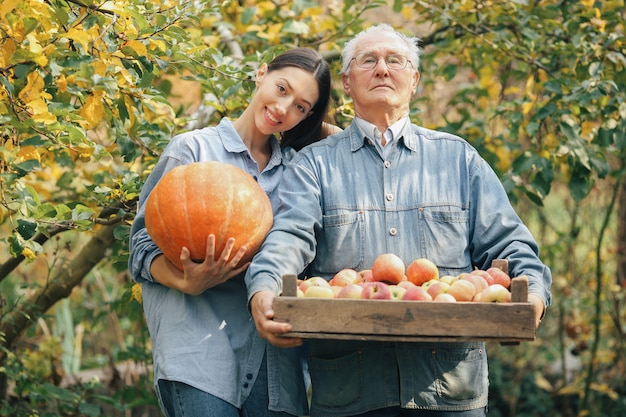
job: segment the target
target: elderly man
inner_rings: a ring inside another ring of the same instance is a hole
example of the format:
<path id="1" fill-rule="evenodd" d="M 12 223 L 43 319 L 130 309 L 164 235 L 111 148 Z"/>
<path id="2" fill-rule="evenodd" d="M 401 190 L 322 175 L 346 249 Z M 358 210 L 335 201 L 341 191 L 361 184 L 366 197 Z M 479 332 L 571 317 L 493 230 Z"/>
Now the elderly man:
<path id="1" fill-rule="evenodd" d="M 307 272 L 329 279 L 342 268 L 368 269 L 379 254 L 390 252 L 397 254 L 407 263 L 418 257 L 428 258 L 437 264 L 442 274 L 456 275 L 476 268 L 487 269 L 495 258 L 508 259 L 511 274 L 529 276 L 529 299 L 536 308 L 536 325 L 550 301 L 551 272 L 539 259 L 537 244 L 510 204 L 505 191 L 494 172 L 469 144 L 457 136 L 420 127 L 409 121 L 409 105 L 420 78 L 417 39 L 405 36 L 386 25 L 378 25 L 361 32 L 345 45 L 342 55 L 342 77 L 345 92 L 353 98 L 356 118 L 346 130 L 304 149 L 292 160 L 279 187 L 280 207 L 275 216 L 274 225 L 260 252 L 254 259 L 246 275 L 251 310 L 259 333 L 274 345 L 286 347 L 299 345 L 303 340 L 281 336 L 290 329 L 288 324 L 273 322 L 272 299 L 281 292 L 282 274 Z M 470 417 L 486 415 L 488 388 L 487 358 L 484 343 L 411 343 L 311 340 L 306 342 L 312 386 L 311 416 L 457 416 Z"/>

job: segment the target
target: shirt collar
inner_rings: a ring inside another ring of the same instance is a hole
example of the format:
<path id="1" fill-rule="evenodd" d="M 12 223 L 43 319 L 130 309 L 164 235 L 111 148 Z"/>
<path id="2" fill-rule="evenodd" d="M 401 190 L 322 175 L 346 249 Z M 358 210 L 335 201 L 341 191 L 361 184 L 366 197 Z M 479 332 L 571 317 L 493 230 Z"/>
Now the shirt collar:
<path id="1" fill-rule="evenodd" d="M 382 134 L 378 130 L 376 126 L 369 122 L 359 117 L 355 117 L 354 122 L 363 136 L 370 139 L 380 146 Z M 408 116 L 407 116 L 400 119 L 388 128 L 386 132 L 383 132 L 385 136 L 387 143 L 391 143 L 397 141 L 402 135 L 409 118 Z"/>

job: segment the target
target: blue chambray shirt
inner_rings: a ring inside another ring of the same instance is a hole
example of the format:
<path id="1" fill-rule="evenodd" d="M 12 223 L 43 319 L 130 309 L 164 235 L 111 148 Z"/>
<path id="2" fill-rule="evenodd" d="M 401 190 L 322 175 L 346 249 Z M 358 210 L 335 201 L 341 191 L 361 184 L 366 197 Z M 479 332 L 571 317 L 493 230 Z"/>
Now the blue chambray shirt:
<path id="1" fill-rule="evenodd" d="M 300 151 L 288 165 L 278 189 L 278 206 L 273 227 L 246 274 L 249 297 L 261 289 L 281 294 L 283 274 L 300 274 L 306 267 L 309 276 L 322 276 L 329 279 L 342 268 L 369 269 L 378 255 L 389 252 L 399 255 L 407 265 L 415 258 L 424 257 L 436 262 L 442 275 L 456 275 L 476 268 L 487 269 L 494 259 L 508 259 L 512 276 L 529 276 L 529 292 L 538 294 L 548 306 L 550 302 L 551 272 L 539 259 L 537 244 L 510 204 L 506 192 L 492 169 L 466 141 L 454 135 L 430 130 L 409 123 L 384 149 L 384 153 L 353 124 L 347 129 Z M 323 340 L 307 340 L 312 384 L 311 416 L 347 416 L 389 406 L 437 410 L 467 410 L 486 406 L 488 391 L 487 358 L 484 343 L 401 343 Z"/>
<path id="2" fill-rule="evenodd" d="M 249 312 L 243 274 L 205 292 L 198 296 L 187 295 L 154 282 L 150 274 L 150 266 L 154 258 L 162 253 L 145 230 L 145 203 L 151 191 L 165 173 L 177 166 L 200 161 L 220 161 L 234 165 L 253 175 L 268 195 L 274 208 L 277 204 L 275 189 L 284 170 L 285 156 L 294 152 L 281 151 L 277 140 L 272 137 L 272 153 L 269 163 L 262 173 L 230 121 L 225 118 L 215 127 L 210 127 L 181 134 L 172 139 L 146 181 L 140 196 L 138 212 L 131 229 L 129 270 L 133 278 L 142 285 L 144 310 L 153 345 L 155 384 L 160 379 L 182 382 L 218 397 L 238 407 L 246 400 L 255 381 L 267 344 L 268 382 L 271 409 L 298 415 L 306 414 L 308 409 L 303 374 L 299 364 L 299 351 L 292 349 L 280 350 L 269 345 L 259 337 Z"/>

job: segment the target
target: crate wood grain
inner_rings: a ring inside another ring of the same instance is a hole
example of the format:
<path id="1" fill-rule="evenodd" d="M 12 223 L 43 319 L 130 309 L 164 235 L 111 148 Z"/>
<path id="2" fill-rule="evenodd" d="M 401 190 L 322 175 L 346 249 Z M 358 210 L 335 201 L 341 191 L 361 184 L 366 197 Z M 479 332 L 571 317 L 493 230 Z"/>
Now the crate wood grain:
<path id="1" fill-rule="evenodd" d="M 427 342 L 493 341 L 514 344 L 535 339 L 535 319 L 533 306 L 528 301 L 528 279 L 524 276 L 513 279 L 511 284 L 512 302 L 506 303 L 409 301 L 343 299 L 304 298 L 296 296 L 297 280 L 296 275 L 285 275 L 283 279 L 283 295 L 274 299 L 274 320 L 291 324 L 293 331 L 286 336 L 322 339 Z"/>

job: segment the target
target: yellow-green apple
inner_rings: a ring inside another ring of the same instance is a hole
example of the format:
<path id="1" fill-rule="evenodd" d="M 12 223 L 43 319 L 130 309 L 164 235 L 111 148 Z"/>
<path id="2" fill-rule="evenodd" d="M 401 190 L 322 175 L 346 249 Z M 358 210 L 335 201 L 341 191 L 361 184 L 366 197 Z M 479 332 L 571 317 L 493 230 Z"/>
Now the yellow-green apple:
<path id="1" fill-rule="evenodd" d="M 353 283 L 354 284 L 349 284 L 341 288 L 340 286 L 341 290 L 336 296 L 336 298 L 343 298 L 362 299 L 362 292 L 363 288 L 362 288 L 361 284 Z"/>
<path id="2" fill-rule="evenodd" d="M 406 289 L 398 285 L 389 285 L 389 289 L 391 294 L 391 300 L 395 300 L 398 301 L 403 299 L 403 296 L 406 291 Z"/>
<path id="3" fill-rule="evenodd" d="M 471 301 L 474 297 L 476 293 L 476 289 L 474 285 L 470 282 L 466 280 L 455 280 L 450 286 L 447 293 L 451 295 L 458 301 Z"/>
<path id="4" fill-rule="evenodd" d="M 376 258 L 372 267 L 372 273 L 374 281 L 384 282 L 388 284 L 396 284 L 404 280 L 405 280 L 405 265 L 400 257 L 392 253 L 387 253 L 380 255 Z"/>
<path id="5" fill-rule="evenodd" d="M 503 303 L 511 301 L 511 294 L 509 290 L 500 284 L 492 284 L 476 295 L 473 301 L 482 302 L 492 302 Z"/>
<path id="6" fill-rule="evenodd" d="M 311 277 L 302 281 L 300 284 L 299 288 L 305 293 L 306 293 L 307 289 L 312 286 L 319 286 L 326 287 L 330 288 L 331 286 L 327 280 L 322 277 L 316 276 L 315 277 Z"/>
<path id="7" fill-rule="evenodd" d="M 461 276 L 459 280 L 465 280 L 470 282 L 474 285 L 476 289 L 476 293 L 478 293 L 482 291 L 489 286 L 488 282 L 481 276 L 473 273 L 466 273 Z"/>
<path id="8" fill-rule="evenodd" d="M 353 283 L 363 282 L 362 276 L 354 269 L 347 268 L 341 270 L 334 275 L 329 282 L 333 286 L 344 286 L 348 284 Z"/>
<path id="9" fill-rule="evenodd" d="M 387 300 L 391 299 L 391 293 L 388 284 L 380 281 L 375 281 L 371 282 L 363 283 L 362 298 L 365 299 L 372 299 Z"/>
<path id="10" fill-rule="evenodd" d="M 433 262 L 426 258 L 419 258 L 414 260 L 410 263 L 406 269 L 406 276 L 408 280 L 419 286 L 426 282 L 430 280 L 439 278 L 439 274 L 438 267 Z"/>
<path id="11" fill-rule="evenodd" d="M 422 284 L 421 287 L 425 288 L 423 289 L 428 289 L 429 287 L 435 283 L 439 282 L 439 279 L 432 279 Z"/>
<path id="12" fill-rule="evenodd" d="M 359 271 L 359 276 L 360 274 L 362 278 L 362 282 L 369 282 L 374 281 L 372 271 L 371 269 L 367 269 Z"/>
<path id="13" fill-rule="evenodd" d="M 309 286 L 304 293 L 304 298 L 334 298 L 335 296 L 334 291 L 333 293 L 332 287 L 328 286 Z"/>
<path id="14" fill-rule="evenodd" d="M 431 296 L 434 301 L 438 295 L 443 293 L 447 293 L 450 287 L 450 285 L 443 282 L 437 280 L 437 281 L 428 286 L 427 291 Z"/>
<path id="15" fill-rule="evenodd" d="M 407 289 L 403 296 L 403 300 L 412 301 L 432 301 L 432 297 L 426 290 L 426 289 L 421 286 L 417 286 L 413 284 L 413 287 Z"/>
<path id="16" fill-rule="evenodd" d="M 488 272 L 493 278 L 494 282 L 503 286 L 508 289 L 511 283 L 511 279 L 509 275 L 501 269 L 496 267 L 491 267 L 486 270 L 487 274 Z"/>
<path id="17" fill-rule="evenodd" d="M 333 292 L 335 298 L 337 298 L 339 292 L 345 287 L 336 285 L 331 285 L 331 288 Z"/>
<path id="18" fill-rule="evenodd" d="M 296 296 L 299 297 L 304 297 L 304 293 L 298 286 L 297 288 L 297 292 Z"/>
<path id="19" fill-rule="evenodd" d="M 442 275 L 444 276 L 440 276 L 439 279 L 442 282 L 444 282 L 451 285 L 453 282 L 459 279 L 459 276 L 447 275 Z"/>
<path id="20" fill-rule="evenodd" d="M 440 293 L 435 297 L 433 301 L 444 302 L 456 302 L 457 300 L 451 295 L 447 293 Z"/>
<path id="21" fill-rule="evenodd" d="M 494 282 L 493 277 L 488 273 L 484 270 L 478 269 L 476 269 L 471 272 L 471 274 L 473 274 L 478 275 L 482 277 L 487 281 L 488 285 L 492 285 Z"/>

